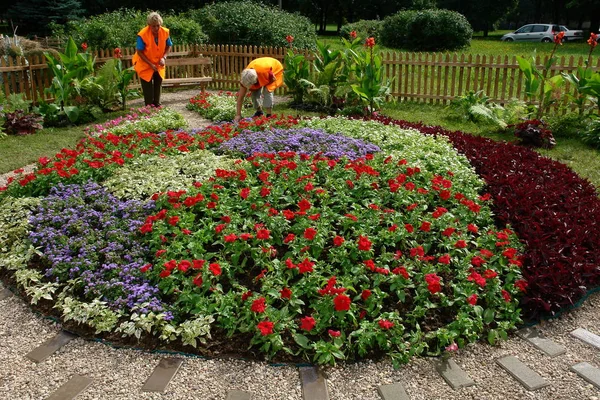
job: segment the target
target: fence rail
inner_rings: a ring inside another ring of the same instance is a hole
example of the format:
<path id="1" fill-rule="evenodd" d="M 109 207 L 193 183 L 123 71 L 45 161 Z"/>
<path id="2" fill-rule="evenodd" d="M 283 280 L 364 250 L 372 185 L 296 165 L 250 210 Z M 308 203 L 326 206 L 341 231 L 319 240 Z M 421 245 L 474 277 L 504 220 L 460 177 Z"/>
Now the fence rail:
<path id="1" fill-rule="evenodd" d="M 480 55 L 382 52 L 386 77 L 392 81 L 391 95 L 399 100 L 407 100 L 446 104 L 454 98 L 472 91 L 482 90 L 492 101 L 503 103 L 513 99 L 524 99 L 524 75 L 519 69 L 516 56 L 492 56 Z M 208 89 L 224 90 L 237 89 L 240 71 L 253 59 L 262 56 L 270 56 L 283 62 L 287 49 L 281 48 L 231 45 L 175 45 L 169 57 L 203 56 L 213 58 L 212 76 L 213 81 L 207 85 Z M 33 56 L 28 59 L 21 57 L 0 57 L 0 83 L 5 94 L 14 93 L 24 93 L 29 100 L 37 101 L 50 98 L 43 90 L 51 85 L 52 76 L 43 56 Z M 585 60 L 583 56 L 558 57 L 548 76 L 575 71 L 578 66 L 584 65 Z M 174 66 L 167 68 L 167 78 L 194 77 L 198 70 L 191 66 Z M 113 50 L 100 50 L 95 53 L 97 63 L 103 63 L 114 56 Z M 122 48 L 124 67 L 130 67 L 135 48 Z M 595 58 L 590 68 L 600 72 L 600 58 Z M 542 65 L 547 59 L 537 56 L 537 65 Z M 285 88 L 279 88 L 277 94 L 285 94 Z M 568 91 L 570 85 L 566 82 L 563 90 Z M 311 54 L 304 52 L 308 59 L 312 58 Z"/>

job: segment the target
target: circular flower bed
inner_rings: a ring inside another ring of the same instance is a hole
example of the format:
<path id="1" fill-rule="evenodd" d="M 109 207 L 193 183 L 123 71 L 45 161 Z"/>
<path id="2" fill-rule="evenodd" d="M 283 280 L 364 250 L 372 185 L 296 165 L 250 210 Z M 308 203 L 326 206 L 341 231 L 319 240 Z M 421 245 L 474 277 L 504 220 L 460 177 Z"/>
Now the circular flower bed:
<path id="1" fill-rule="evenodd" d="M 397 364 L 416 354 L 436 354 L 485 336 L 492 344 L 520 323 L 520 296 L 538 296 L 521 276 L 522 267 L 528 272 L 529 251 L 509 228 L 495 224 L 493 211 L 508 223 L 499 187 L 479 178 L 466 157 L 456 153 L 447 137 L 473 162 L 477 161 L 463 137 L 436 130 L 427 136 L 412 128 L 395 126 L 393 121 L 361 121 L 338 118 L 302 121 L 265 118 L 187 132 L 104 134 L 83 140 L 75 150 L 64 150 L 53 160 L 43 159 L 37 172 L 13 181 L 1 197 L 0 238 L 2 242 L 0 267 L 35 303 L 43 301 L 59 310 L 64 321 L 73 320 L 103 332 L 135 337 L 155 337 L 163 342 L 178 342 L 186 350 L 215 355 L 214 345 L 256 349 L 266 356 L 284 359 L 307 359 L 321 364 L 386 354 Z M 262 151 L 239 160 L 232 156 L 256 148 Z M 209 149 L 230 155 L 217 157 Z M 486 184 L 492 195 L 482 192 Z"/>

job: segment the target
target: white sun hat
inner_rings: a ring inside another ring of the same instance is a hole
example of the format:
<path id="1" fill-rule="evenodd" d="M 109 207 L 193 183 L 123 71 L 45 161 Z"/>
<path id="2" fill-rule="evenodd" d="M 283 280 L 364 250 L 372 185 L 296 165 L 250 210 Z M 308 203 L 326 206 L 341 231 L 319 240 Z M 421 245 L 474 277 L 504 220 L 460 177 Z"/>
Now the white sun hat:
<path id="1" fill-rule="evenodd" d="M 244 69 L 241 74 L 240 80 L 241 84 L 247 88 L 249 88 L 253 85 L 257 83 L 258 79 L 257 72 L 253 69 Z"/>

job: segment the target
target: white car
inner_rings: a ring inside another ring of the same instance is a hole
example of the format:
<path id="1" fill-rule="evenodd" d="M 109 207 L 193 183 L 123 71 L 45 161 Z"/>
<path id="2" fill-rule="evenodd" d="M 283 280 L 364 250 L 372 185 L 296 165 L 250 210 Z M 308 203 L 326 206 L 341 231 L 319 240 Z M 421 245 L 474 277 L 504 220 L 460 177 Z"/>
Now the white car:
<path id="1" fill-rule="evenodd" d="M 583 40 L 583 32 L 580 30 L 570 30 L 564 26 L 551 24 L 530 24 L 523 26 L 514 32 L 506 34 L 500 39 L 503 41 L 525 41 L 548 42 L 553 42 L 555 33 L 565 32 L 563 41 Z"/>

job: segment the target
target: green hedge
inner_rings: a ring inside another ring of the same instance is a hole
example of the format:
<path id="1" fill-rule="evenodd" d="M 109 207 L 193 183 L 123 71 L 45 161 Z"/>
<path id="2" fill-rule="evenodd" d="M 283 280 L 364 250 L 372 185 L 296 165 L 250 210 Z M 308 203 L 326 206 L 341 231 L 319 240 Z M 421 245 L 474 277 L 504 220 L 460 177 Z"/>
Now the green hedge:
<path id="1" fill-rule="evenodd" d="M 383 21 L 377 20 L 361 20 L 356 22 L 343 25 L 340 31 L 340 35 L 348 40 L 350 37 L 350 32 L 355 31 L 357 34 L 357 36 L 363 38 L 374 37 L 377 43 L 379 40 L 379 32 L 382 22 Z"/>
<path id="2" fill-rule="evenodd" d="M 381 43 L 387 47 L 404 49 L 416 51 L 430 51 L 453 50 L 469 46 L 473 31 L 467 19 L 461 14 L 456 11 L 429 9 L 420 11 L 401 11 L 384 19 L 381 26 L 380 35 Z"/>
<path id="3" fill-rule="evenodd" d="M 53 36 L 65 38 L 72 35 L 76 43 L 86 42 L 91 49 L 109 49 L 117 47 L 135 47 L 137 34 L 147 23 L 147 16 L 149 12 L 129 9 L 122 9 L 112 12 L 98 15 L 79 21 L 70 21 L 66 26 L 52 25 Z M 169 29 L 171 38 L 174 44 L 186 44 L 205 43 L 208 38 L 198 23 L 182 14 L 161 14 L 163 21 L 163 26 Z"/>
<path id="4" fill-rule="evenodd" d="M 210 43 L 285 47 L 289 45 L 285 38 L 289 35 L 294 37 L 294 48 L 315 48 L 316 34 L 313 26 L 309 19 L 303 16 L 282 11 L 277 9 L 248 1 L 227 1 L 208 5 L 198 10 L 191 10 L 188 15 L 201 25 L 209 37 Z"/>

